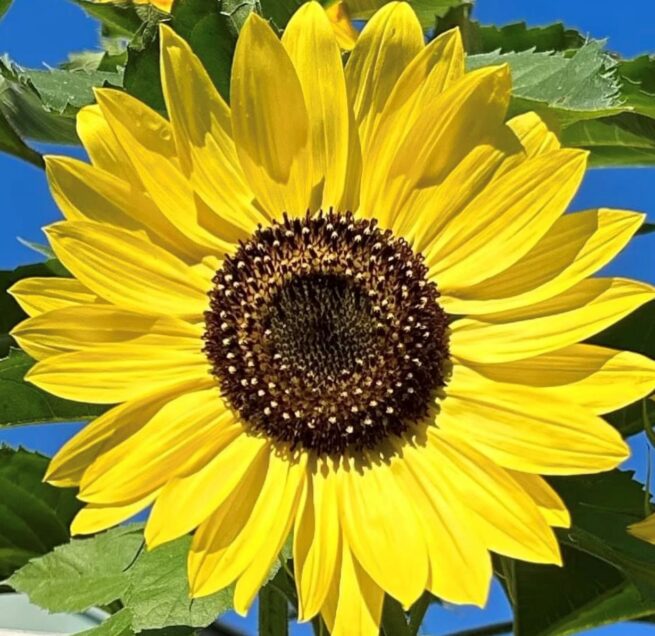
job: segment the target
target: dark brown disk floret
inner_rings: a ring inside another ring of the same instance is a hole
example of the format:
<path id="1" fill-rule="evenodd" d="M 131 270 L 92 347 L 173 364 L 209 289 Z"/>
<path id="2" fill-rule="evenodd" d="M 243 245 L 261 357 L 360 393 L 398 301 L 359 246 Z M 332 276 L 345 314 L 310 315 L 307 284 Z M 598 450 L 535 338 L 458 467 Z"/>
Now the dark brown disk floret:
<path id="1" fill-rule="evenodd" d="M 206 317 L 205 350 L 226 401 L 238 411 L 247 425 L 273 439 L 323 454 L 339 454 L 348 448 L 373 448 L 389 434 L 401 434 L 426 415 L 439 389 L 445 385 L 445 368 L 448 357 L 447 318 L 438 304 L 438 288 L 428 280 L 422 256 L 414 253 L 406 241 L 378 228 L 376 220 L 356 219 L 350 214 L 329 213 L 289 220 L 259 229 L 228 258 L 216 274 Z"/>

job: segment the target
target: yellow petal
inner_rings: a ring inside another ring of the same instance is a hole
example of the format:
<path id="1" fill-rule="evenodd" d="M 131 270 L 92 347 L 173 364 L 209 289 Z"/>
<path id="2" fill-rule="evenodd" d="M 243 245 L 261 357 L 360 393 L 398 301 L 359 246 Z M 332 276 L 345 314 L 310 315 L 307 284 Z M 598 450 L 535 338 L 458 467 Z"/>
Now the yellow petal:
<path id="1" fill-rule="evenodd" d="M 456 321 L 451 326 L 450 348 L 455 357 L 475 362 L 492 363 L 508 362 L 535 356 L 566 347 L 587 338 L 611 325 L 655 297 L 655 289 L 647 284 L 620 278 L 586 279 L 558 296 L 525 308 Z"/>
<path id="2" fill-rule="evenodd" d="M 321 610 L 321 615 L 326 624 L 330 633 L 333 634 L 339 595 L 339 587 L 341 576 L 341 555 L 342 549 L 339 550 L 338 561 L 325 601 Z"/>
<path id="3" fill-rule="evenodd" d="M 140 236 L 117 228 L 90 222 L 75 221 L 57 223 L 46 230 L 54 251 L 62 262 L 83 284 L 103 298 L 121 307 L 142 313 L 150 313 L 184 317 L 197 320 L 202 318 L 208 305 L 206 281 L 178 258 Z"/>
<path id="4" fill-rule="evenodd" d="M 112 343 L 127 343 L 184 348 L 194 351 L 200 347 L 199 343 L 202 338 L 202 328 L 174 318 L 149 316 L 126 311 L 110 305 L 73 305 L 72 306 L 48 312 L 23 321 L 12 330 L 12 335 L 23 349 L 31 356 L 39 360 L 50 356 Z"/>
<path id="5" fill-rule="evenodd" d="M 290 20 L 284 32 L 282 42 L 298 74 L 308 112 L 311 141 L 313 174 L 312 185 L 322 190 L 321 207 L 341 209 L 348 166 L 350 127 L 349 105 L 340 51 L 325 11 L 317 2 L 312 1 L 301 6 Z"/>
<path id="6" fill-rule="evenodd" d="M 250 564 L 236 582 L 234 594 L 234 608 L 237 613 L 245 615 L 256 597 L 259 590 L 263 584 L 274 562 L 278 557 L 291 530 L 306 477 L 306 455 L 302 453 L 297 460 L 290 461 L 283 459 L 277 461 L 289 461 L 288 472 L 281 501 L 276 510 L 269 509 L 270 526 L 261 528 L 254 528 L 255 532 L 263 533 L 265 538 L 256 554 L 252 554 L 252 560 Z"/>
<path id="7" fill-rule="evenodd" d="M 378 636 L 384 598 L 384 591 L 378 586 L 357 561 L 352 551 L 344 540 L 342 544 L 341 573 L 334 626 L 331 630 L 332 636 L 349 636 L 355 634 L 359 636 Z"/>
<path id="8" fill-rule="evenodd" d="M 46 277 L 42 278 L 36 277 L 21 280 L 15 283 L 8 291 L 16 300 L 23 310 L 31 317 L 50 311 L 78 305 L 84 305 L 99 302 L 97 295 L 92 292 L 77 280 L 72 278 Z"/>
<path id="9" fill-rule="evenodd" d="M 105 505 L 126 504 L 141 498 L 160 488 L 177 476 L 196 471 L 239 435 L 243 430 L 231 411 L 223 404 L 216 387 L 192 392 L 177 397 L 166 404 L 141 428 L 118 445 L 100 454 L 85 472 L 81 482 L 79 498 L 86 502 Z"/>
<path id="10" fill-rule="evenodd" d="M 186 476 L 177 477 L 169 481 L 163 489 L 154 506 L 145 531 L 145 539 L 150 549 L 177 538 L 196 528 L 221 506 L 251 470 L 265 472 L 268 465 L 270 451 L 266 440 L 246 434 L 245 430 L 204 466 Z"/>
<path id="11" fill-rule="evenodd" d="M 408 64 L 424 47 L 424 40 L 421 27 L 415 14 L 406 2 L 390 2 L 380 9 L 365 26 L 347 62 L 345 72 L 349 97 L 352 103 L 364 157 L 372 140 L 372 133 L 396 82 Z"/>
<path id="12" fill-rule="evenodd" d="M 42 389 L 60 397 L 77 401 L 106 404 L 112 404 L 142 397 L 153 391 L 163 390 L 176 384 L 191 381 L 201 382 L 209 375 L 209 366 L 206 358 L 200 350 L 200 342 L 197 351 L 190 350 L 175 336 L 170 341 L 171 347 L 146 344 L 118 343 L 96 346 L 92 348 L 53 356 L 39 362 L 27 372 L 25 379 Z"/>
<path id="13" fill-rule="evenodd" d="M 100 454 L 120 444 L 139 430 L 167 403 L 176 397 L 190 391 L 201 389 L 212 385 L 214 380 L 208 376 L 202 383 L 178 384 L 158 392 L 154 392 L 141 399 L 125 403 L 111 409 L 86 426 L 63 446 L 56 454 L 50 462 L 45 478 L 48 482 L 61 487 L 78 486 L 84 472 Z"/>
<path id="14" fill-rule="evenodd" d="M 253 13 L 248 18 L 240 33 L 234 57 L 231 84 L 231 98 L 233 133 L 242 167 L 254 192 L 271 217 L 278 218 L 285 211 L 293 215 L 303 215 L 309 207 L 311 191 L 310 134 L 307 110 L 298 76 L 286 51 L 269 25 L 261 18 Z"/>
<path id="15" fill-rule="evenodd" d="M 434 109 L 434 103 L 444 91 L 464 74 L 464 59 L 462 42 L 458 30 L 452 30 L 441 35 L 424 48 L 409 64 L 399 78 L 371 134 L 371 141 L 364 160 L 364 171 L 362 181 L 362 203 L 365 213 L 381 215 L 377 208 L 385 204 L 385 188 L 398 153 L 406 137 L 411 134 L 415 126 L 420 126 L 427 110 L 433 111 L 433 126 L 440 126 L 439 115 L 446 109 L 443 105 L 438 111 Z M 390 203 L 383 210 L 384 216 L 389 213 Z M 480 112 L 480 119 L 485 115 Z"/>
<path id="16" fill-rule="evenodd" d="M 450 491 L 450 496 L 466 503 L 472 513 L 470 523 L 491 551 L 532 562 L 561 564 L 561 560 L 558 543 L 551 529 L 533 501 L 505 471 L 474 450 L 470 445 L 447 432 L 429 428 L 428 441 L 423 451 L 430 456 L 432 467 L 431 484 L 433 488 L 440 488 Z"/>
<path id="17" fill-rule="evenodd" d="M 542 118 L 536 112 L 528 112 L 515 117 L 509 120 L 507 124 L 516 135 L 525 149 L 528 157 L 538 156 L 560 148 L 559 140 L 556 134 Z"/>
<path id="18" fill-rule="evenodd" d="M 537 475 L 509 470 L 506 471 L 533 500 L 550 526 L 569 528 L 571 523 L 570 515 L 564 503 L 559 496 L 554 490 L 544 479 Z"/>
<path id="19" fill-rule="evenodd" d="M 544 235 L 566 208 L 577 190 L 584 174 L 587 152 L 568 149 L 556 151 L 524 161 L 520 166 L 495 180 L 441 231 L 425 254 L 430 275 L 445 293 L 480 282 L 506 269 L 530 250 Z"/>
<path id="20" fill-rule="evenodd" d="M 254 539 L 264 539 L 263 528 L 246 528 L 258 502 L 260 508 L 268 502 L 262 498 L 264 488 L 268 497 L 273 496 L 275 505 L 279 505 L 288 469 L 284 462 L 275 462 L 269 457 L 269 462 L 258 470 L 250 470 L 226 500 L 199 526 L 194 535 L 188 558 L 188 567 L 191 596 L 197 598 L 212 594 L 224 588 L 235 580 L 250 563 L 259 546 L 254 551 L 250 546 Z M 235 551 L 235 547 L 243 546 Z M 277 478 L 280 482 L 272 481 Z"/>
<path id="21" fill-rule="evenodd" d="M 575 344 L 560 350 L 523 360 L 491 365 L 467 363 L 469 367 L 489 379 L 498 382 L 539 387 L 548 395 L 580 405 L 597 414 L 602 414 L 620 409 L 648 395 L 655 390 L 655 361 L 629 351 L 620 351 L 584 344 Z"/>
<path id="22" fill-rule="evenodd" d="M 642 521 L 631 525 L 627 529 L 630 534 L 644 541 L 655 544 L 655 515 L 651 515 Z"/>
<path id="23" fill-rule="evenodd" d="M 513 265 L 501 273 L 477 284 L 443 292 L 439 301 L 447 312 L 458 315 L 499 312 L 539 302 L 564 291 L 598 270 L 614 258 L 625 246 L 644 221 L 644 215 L 626 211 L 601 209 L 565 215 L 558 219 L 535 246 Z"/>
<path id="24" fill-rule="evenodd" d="M 77 535 L 94 534 L 105 530 L 121 523 L 136 515 L 148 507 L 154 500 L 157 494 L 157 490 L 149 495 L 135 502 L 126 505 L 112 506 L 102 506 L 89 504 L 79 511 L 73 520 L 71 526 L 71 533 L 73 536 Z"/>
<path id="25" fill-rule="evenodd" d="M 386 219 L 395 219 L 397 214 L 416 190 L 434 186 L 441 182 L 474 147 L 495 137 L 502 126 L 509 101 L 511 86 L 509 72 L 506 66 L 482 68 L 465 75 L 444 92 L 429 102 L 427 106 L 418 116 L 398 148 L 388 148 L 394 154 L 393 159 L 387 162 L 389 169 L 385 177 L 386 185 L 369 199 L 365 199 L 363 191 L 361 206 L 365 213 L 377 214 Z M 395 221 L 392 226 L 395 230 L 398 226 Z"/>
<path id="26" fill-rule="evenodd" d="M 239 229 L 245 236 L 253 232 L 258 223 L 267 223 L 267 218 L 253 207 L 254 194 L 247 185 L 238 159 L 234 142 L 232 138 L 230 109 L 216 89 L 203 65 L 185 41 L 166 25 L 162 24 L 160 28 L 162 84 L 182 169 L 189 177 L 194 188 L 223 222 L 231 224 L 235 229 L 231 231 L 225 230 L 226 234 L 236 237 Z"/>
<path id="27" fill-rule="evenodd" d="M 414 245 L 415 251 L 422 253 L 429 249 L 434 240 L 451 220 L 457 217 L 461 212 L 491 181 L 512 154 L 519 152 L 518 143 L 506 127 L 501 127 L 484 142 L 474 148 L 444 177 L 443 181 L 435 185 L 413 190 L 395 212 L 393 224 L 398 234 L 403 236 Z"/>
<path id="28" fill-rule="evenodd" d="M 502 466 L 523 472 L 557 475 L 567 475 L 600 472 L 614 468 L 629 456 L 629 449 L 617 431 L 611 426 L 579 405 L 562 400 L 538 388 L 493 382 L 460 365 L 456 365 L 452 380 L 447 389 L 448 395 L 441 403 L 441 410 L 437 417 L 437 425 L 444 430 L 457 434 L 468 440 L 469 444 Z"/>
<path id="29" fill-rule="evenodd" d="M 206 251 L 202 246 L 190 240 L 163 215 L 150 199 L 132 185 L 123 180 L 83 162 L 67 157 L 47 156 L 46 167 L 50 189 L 55 200 L 68 221 L 89 221 L 116 226 L 125 230 L 146 232 L 150 239 L 182 258 L 196 261 L 202 258 Z"/>
<path id="30" fill-rule="evenodd" d="M 328 594 L 331 583 L 338 565 L 340 546 L 340 533 L 337 502 L 336 479 L 328 462 L 320 461 L 308 478 L 305 496 L 299 508 L 294 533 L 294 565 L 299 604 L 299 619 L 303 621 L 311 618 L 319 612 Z"/>
<path id="31" fill-rule="evenodd" d="M 380 461 L 366 467 L 351 465 L 339 471 L 339 493 L 340 517 L 345 536 L 355 556 L 365 570 L 379 586 L 408 608 L 419 597 L 427 586 L 428 572 L 428 560 L 425 540 L 416 514 L 405 492 L 401 490 L 394 473 L 393 462 L 402 460 L 395 458 L 388 462 Z M 366 533 L 362 533 L 362 528 L 367 528 Z"/>
<path id="32" fill-rule="evenodd" d="M 85 107 L 80 110 L 76 119 L 76 127 L 77 133 L 93 165 L 101 170 L 105 171 L 122 180 L 130 183 L 138 189 L 142 188 L 142 184 L 135 174 L 129 159 L 122 149 L 98 105 L 94 104 Z"/>
<path id="33" fill-rule="evenodd" d="M 398 449 L 404 458 L 397 463 L 397 474 L 403 485 L 403 489 L 412 499 L 422 526 L 427 546 L 430 565 L 430 575 L 427 588 L 431 593 L 448 602 L 463 604 L 473 604 L 483 607 L 487 600 L 492 574 L 491 558 L 481 537 L 472 529 L 468 512 L 459 499 L 448 495 L 441 485 L 434 487 L 430 475 L 434 470 L 430 459 L 422 448 L 406 444 Z"/>
<path id="34" fill-rule="evenodd" d="M 352 50 L 358 37 L 358 32 L 354 27 L 351 20 L 348 5 L 343 1 L 339 0 L 331 4 L 325 8 L 326 14 L 330 21 L 336 39 L 341 49 L 348 51 Z"/>
<path id="35" fill-rule="evenodd" d="M 177 160 L 172 130 L 169 122 L 135 98 L 113 89 L 96 89 L 96 98 L 106 118 L 123 149 L 130 159 L 148 194 L 168 221 L 193 242 L 204 248 L 206 254 L 217 250 L 223 253 L 230 250 L 231 240 L 215 235 L 203 227 L 199 218 L 198 207 L 191 184 L 182 171 Z"/>

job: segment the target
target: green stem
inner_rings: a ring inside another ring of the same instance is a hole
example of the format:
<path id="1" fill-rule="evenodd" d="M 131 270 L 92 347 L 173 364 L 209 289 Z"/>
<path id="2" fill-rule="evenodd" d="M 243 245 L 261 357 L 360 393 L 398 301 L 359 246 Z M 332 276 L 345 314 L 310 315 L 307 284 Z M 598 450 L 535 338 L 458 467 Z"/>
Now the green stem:
<path id="1" fill-rule="evenodd" d="M 652 460 L 651 449 L 650 445 L 646 449 L 647 454 L 646 458 L 647 470 L 646 478 L 644 486 L 644 509 L 645 517 L 649 517 L 652 512 L 651 499 L 651 491 L 650 484 L 651 486 L 652 468 Z"/>
<path id="2" fill-rule="evenodd" d="M 318 615 L 313 618 L 311 622 L 314 634 L 314 636 L 329 636 L 329 632 L 321 616 Z"/>
<path id="3" fill-rule="evenodd" d="M 513 623 L 509 620 L 508 622 L 498 623 L 491 625 L 451 633 L 446 636 L 499 636 L 499 635 L 511 633 L 513 629 Z"/>
<path id="4" fill-rule="evenodd" d="M 652 446 L 655 447 L 655 432 L 653 429 L 653 424 L 650 419 L 648 412 L 647 405 L 647 398 L 642 399 L 642 419 L 645 431 L 647 438 Z"/>
<path id="5" fill-rule="evenodd" d="M 651 447 L 655 447 L 655 432 L 653 429 L 653 424 L 649 416 L 647 406 L 647 400 L 645 397 L 642 401 L 642 421 L 647 438 L 649 442 L 649 446 L 647 450 L 647 477 L 644 489 L 645 493 L 645 498 L 644 505 L 646 518 L 652 513 L 651 499 L 651 472 L 652 468 L 651 461 Z"/>
<path id="6" fill-rule="evenodd" d="M 410 636 L 417 636 L 426 613 L 432 600 L 430 595 L 426 591 L 411 608 L 409 614 L 409 630 Z"/>
<path id="7" fill-rule="evenodd" d="M 411 636 L 410 628 L 407 622 L 407 617 L 400 604 L 395 600 L 386 595 L 384 602 L 382 618 L 382 629 L 385 636 Z"/>
<path id="8" fill-rule="evenodd" d="M 289 601 L 278 583 L 278 578 L 286 577 L 284 570 L 280 570 L 274 579 L 259 591 L 259 632 L 260 636 L 288 636 L 289 608 Z"/>

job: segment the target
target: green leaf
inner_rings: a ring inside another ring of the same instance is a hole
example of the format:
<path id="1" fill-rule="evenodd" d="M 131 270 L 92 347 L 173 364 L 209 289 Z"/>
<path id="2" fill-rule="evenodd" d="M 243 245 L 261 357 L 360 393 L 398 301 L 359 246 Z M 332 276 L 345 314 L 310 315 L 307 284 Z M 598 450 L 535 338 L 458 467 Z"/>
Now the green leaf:
<path id="1" fill-rule="evenodd" d="M 17 236 L 17 241 L 24 246 L 34 251 L 50 260 L 56 258 L 54 252 L 50 246 L 43 244 L 27 240 L 22 238 L 23 237 Z"/>
<path id="2" fill-rule="evenodd" d="M 8 357 L 0 360 L 0 427 L 24 425 L 38 423 L 46 423 L 80 421 L 90 420 L 104 412 L 108 406 L 75 402 L 56 397 L 25 381 L 24 376 L 35 362 L 22 351 L 11 349 Z"/>
<path id="3" fill-rule="evenodd" d="M 56 488 L 44 483 L 43 479 L 48 463 L 47 457 L 21 449 L 17 450 L 2 446 L 0 450 L 0 521 L 0 580 L 5 579 L 32 558 L 47 553 L 53 548 L 69 539 L 68 527 L 80 507 L 73 490 Z"/>
<path id="4" fill-rule="evenodd" d="M 453 7 L 437 19 L 434 31 L 434 37 L 454 27 L 459 28 L 463 38 L 465 49 L 468 54 L 489 53 L 498 52 L 503 53 L 527 51 L 544 52 L 556 52 L 570 51 L 582 47 L 587 40 L 577 30 L 566 28 L 561 22 L 546 26 L 530 27 L 524 22 L 512 23 L 504 26 L 490 25 L 483 25 L 471 19 L 472 5 L 461 4 Z"/>
<path id="5" fill-rule="evenodd" d="M 199 599 L 190 599 L 187 568 L 187 560 L 192 538 L 186 536 L 149 551 L 145 549 L 141 524 L 133 524 L 112 529 L 91 538 L 75 539 L 40 558 L 33 560 L 13 575 L 8 582 L 15 590 L 27 594 L 31 601 L 51 612 L 80 612 L 94 606 L 102 606 L 119 601 L 129 613 L 130 620 L 129 627 L 135 632 L 176 627 L 185 627 L 179 634 L 185 636 L 190 628 L 204 627 L 212 623 L 216 617 L 232 608 L 233 587 Z M 276 563 L 264 584 L 268 582 L 280 568 Z"/>
<path id="6" fill-rule="evenodd" d="M 589 342 L 611 348 L 636 352 L 651 358 L 655 358 L 655 300 L 645 304 L 629 315 L 600 333 L 592 337 Z"/>
<path id="7" fill-rule="evenodd" d="M 141 526 L 127 526 L 117 528 L 88 539 L 74 539 L 70 543 L 58 547 L 52 552 L 30 562 L 9 579 L 8 584 L 17 591 L 27 594 L 32 602 L 51 612 L 83 612 L 94 606 L 109 604 L 118 599 L 128 590 L 130 582 L 126 572 L 142 551 L 143 541 Z"/>
<path id="8" fill-rule="evenodd" d="M 463 5 L 471 5 L 470 0 L 408 0 L 418 17 L 424 29 L 429 29 L 434 26 L 436 18 L 446 15 L 450 9 Z M 379 0 L 348 0 L 347 4 L 352 18 L 358 20 L 364 20 L 370 18 L 373 13 L 379 8 L 380 4 Z"/>
<path id="9" fill-rule="evenodd" d="M 633 472 L 616 470 L 603 474 L 566 478 L 550 478 L 551 482 L 564 501 L 572 515 L 572 527 L 559 533 L 562 543 L 601 559 L 619 569 L 634 583 L 655 588 L 655 546 L 635 538 L 626 531 L 628 526 L 643 519 L 645 495 L 643 485 L 633 479 Z"/>
<path id="10" fill-rule="evenodd" d="M 128 47 L 127 62 L 124 73 L 124 87 L 127 92 L 157 111 L 164 112 L 165 106 L 161 83 L 159 64 L 159 37 L 152 40 L 140 48 Z"/>
<path id="11" fill-rule="evenodd" d="M 10 81 L 0 75 L 0 113 L 22 137 L 47 142 L 64 144 L 73 143 L 79 143 L 75 128 L 74 113 L 59 114 L 46 111 L 43 106 L 40 97 L 32 87 L 16 81 Z"/>
<path id="12" fill-rule="evenodd" d="M 606 474 L 549 479 L 571 512 L 572 527 L 558 531 L 565 567 L 541 566 L 503 559 L 504 565 L 500 573 L 514 607 L 515 617 L 515 633 L 519 636 L 550 636 L 576 633 L 601 625 L 639 618 L 653 614 L 655 610 L 655 546 L 631 537 L 626 527 L 644 517 L 645 495 L 642 485 L 634 480 L 632 473 L 615 470 Z"/>
<path id="13" fill-rule="evenodd" d="M 2 19 L 9 9 L 13 1 L 14 0 L 0 0 L 0 19 Z"/>
<path id="14" fill-rule="evenodd" d="M 93 88 L 107 86 L 122 87 L 122 71 L 111 72 L 101 71 L 94 71 L 90 72 L 83 70 L 70 71 L 58 69 L 44 71 L 27 69 L 19 69 L 14 65 L 14 71 L 22 81 L 27 82 L 37 91 L 45 108 L 49 111 L 62 114 L 71 108 L 76 110 L 94 102 Z"/>
<path id="15" fill-rule="evenodd" d="M 176 541 L 168 543 L 151 551 L 143 551 L 125 576 L 130 584 L 121 595 L 122 602 L 129 607 L 133 617 L 132 625 L 135 631 L 160 628 L 175 625 L 182 625 L 194 627 L 203 627 L 209 624 L 220 614 L 232 609 L 232 589 L 229 588 L 211 596 L 190 600 L 187 573 L 187 557 L 191 542 L 191 537 L 186 536 Z"/>
<path id="16" fill-rule="evenodd" d="M 132 37 L 141 27 L 142 21 L 134 7 L 129 4 L 99 4 L 91 0 L 73 0 L 74 3 L 83 8 L 88 15 L 99 20 L 105 29 L 107 29 L 115 36 Z"/>
<path id="17" fill-rule="evenodd" d="M 563 140 L 566 145 L 588 149 L 592 152 L 590 165 L 599 166 L 643 165 L 655 165 L 655 79 L 655 57 L 642 56 L 633 60 L 619 62 L 617 67 L 621 85 L 622 108 L 627 112 L 614 116 L 591 121 L 583 121 L 575 123 L 563 131 Z"/>
<path id="18" fill-rule="evenodd" d="M 644 430 L 643 403 L 645 401 L 641 400 L 614 412 L 603 415 L 603 418 L 613 425 L 620 432 L 623 437 L 628 437 L 640 433 Z M 650 421 L 655 421 L 655 403 L 649 400 L 645 400 L 646 404 L 647 415 Z"/>
<path id="19" fill-rule="evenodd" d="M 2 110 L 0 110 L 0 151 L 16 156 L 40 168 L 44 168 L 44 162 L 42 156 L 37 152 L 32 149 L 24 142 L 8 120 Z M 2 93 L 2 84 L 0 84 L 0 100 Z"/>
<path id="20" fill-rule="evenodd" d="M 487 66 L 508 63 L 511 69 L 513 82 L 513 95 L 512 112 L 516 113 L 536 109 L 548 109 L 554 112 L 563 124 L 579 120 L 605 116 L 622 111 L 615 61 L 602 50 L 602 42 L 590 41 L 569 57 L 562 53 L 549 53 L 526 51 L 514 53 L 491 53 L 472 55 L 467 58 L 467 65 L 470 70 Z"/>
<path id="21" fill-rule="evenodd" d="M 648 56 L 644 55 L 629 61 L 623 61 L 618 64 L 618 71 L 622 81 L 622 95 L 626 100 L 627 105 L 634 109 L 636 113 L 655 118 L 655 56 Z"/>
<path id="22" fill-rule="evenodd" d="M 564 546 L 562 552 L 565 567 L 536 565 L 517 561 L 513 565 L 513 585 L 514 633 L 518 636 L 551 636 L 576 633 L 599 626 L 637 618 L 655 612 L 655 601 L 644 598 L 635 585 L 629 582 L 619 570 L 599 559 L 580 551 Z"/>
<path id="23" fill-rule="evenodd" d="M 121 67 L 125 66 L 127 59 L 127 52 L 126 48 L 116 47 L 116 51 L 112 53 L 108 51 L 85 51 L 74 53 L 70 53 L 66 62 L 60 65 L 60 69 L 71 71 L 90 73 L 97 71 L 108 72 L 113 73 L 120 72 Z"/>
<path id="24" fill-rule="evenodd" d="M 68 276 L 67 272 L 57 260 L 52 259 L 45 262 L 18 267 L 14 270 L 0 270 L 0 358 L 8 354 L 10 347 L 15 345 L 15 341 L 9 336 L 9 331 L 19 322 L 27 317 L 14 298 L 7 293 L 8 289 L 19 280 L 32 277 Z"/>
<path id="25" fill-rule="evenodd" d="M 260 14 L 269 19 L 280 29 L 284 29 L 295 12 L 305 0 L 257 0 L 261 8 Z M 230 5 L 235 5 L 234 0 L 228 0 Z M 251 1 L 249 4 L 255 6 L 255 2 Z M 349 2 L 349 8 L 351 3 Z"/>
<path id="26" fill-rule="evenodd" d="M 475 53 L 486 53 L 496 51 L 503 53 L 535 50 L 533 51 L 540 52 L 564 51 L 581 48 L 587 40 L 577 31 L 566 27 L 561 23 L 557 23 L 543 27 L 528 27 L 525 22 L 519 22 L 500 27 L 493 25 L 478 26 L 477 39 Z"/>
<path id="27" fill-rule="evenodd" d="M 90 538 L 73 540 L 41 558 L 32 561 L 11 577 L 9 584 L 15 589 L 28 595 L 31 601 L 51 612 L 78 612 L 119 600 L 127 611 L 118 624 L 109 624 L 109 629 L 127 629 L 126 625 L 135 632 L 176 626 L 203 627 L 213 622 L 216 616 L 232 608 L 232 588 L 201 599 L 190 600 L 187 573 L 187 558 L 192 537 L 186 536 L 151 551 L 145 550 L 141 524 L 134 524 L 113 529 Z"/>
<path id="28" fill-rule="evenodd" d="M 562 133 L 563 145 L 591 150 L 590 165 L 598 167 L 634 165 L 648 166 L 655 165 L 655 119 L 631 113 L 624 113 L 612 117 L 576 122 L 564 129 Z"/>
<path id="29" fill-rule="evenodd" d="M 134 632 L 131 626 L 132 622 L 131 612 L 127 609 L 123 608 L 108 618 L 96 627 L 79 633 L 75 636 L 132 636 Z"/>
<path id="30" fill-rule="evenodd" d="M 94 102 L 93 88 L 107 86 L 121 87 L 123 80 L 123 69 L 86 71 L 82 69 L 74 70 L 55 69 L 45 70 L 25 69 L 13 63 L 6 56 L 0 59 L 0 111 L 18 133 L 27 138 L 56 143 L 79 143 L 75 130 L 75 116 L 80 108 Z"/>
<path id="31" fill-rule="evenodd" d="M 203 63 L 218 90 L 225 99 L 229 101 L 229 91 L 232 61 L 238 33 L 246 18 L 256 8 L 256 0 L 223 0 L 220 4 L 213 0 L 187 0 L 177 3 L 173 11 L 172 26 L 182 37 L 186 39 Z"/>
<path id="32" fill-rule="evenodd" d="M 233 36 L 236 38 L 249 14 L 254 11 L 262 14 L 262 9 L 258 0 L 220 0 L 221 9 L 221 13 L 228 18 L 228 25 Z"/>

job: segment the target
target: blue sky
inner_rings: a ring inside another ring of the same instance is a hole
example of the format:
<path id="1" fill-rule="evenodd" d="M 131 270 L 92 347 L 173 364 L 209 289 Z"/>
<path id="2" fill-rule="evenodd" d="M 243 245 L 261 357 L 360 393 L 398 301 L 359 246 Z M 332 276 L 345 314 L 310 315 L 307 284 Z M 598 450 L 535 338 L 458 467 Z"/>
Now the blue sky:
<path id="1" fill-rule="evenodd" d="M 581 2 L 569 0 L 477 0 L 476 16 L 481 22 L 501 24 L 521 20 L 537 25 L 560 21 L 594 38 L 608 38 L 610 48 L 627 57 L 655 50 L 655 4 L 650 0 L 636 0 L 622 9 L 616 1 L 601 0 Z M 68 0 L 17 0 L 0 25 L 0 54 L 7 53 L 17 62 L 26 66 L 41 67 L 62 62 L 69 52 L 96 48 L 98 39 L 97 25 Z M 36 260 L 38 256 L 17 242 L 16 237 L 43 242 L 41 227 L 59 218 L 59 214 L 49 194 L 43 173 L 30 165 L 0 154 L 0 205 L 4 231 L 0 236 L 0 269 L 7 269 Z M 655 222 L 655 169 L 608 169 L 589 172 L 572 208 L 579 209 L 603 206 L 639 210 L 647 213 L 651 222 Z M 423 628 L 426 634 L 443 634 L 509 619 L 511 611 L 498 585 L 494 585 L 488 608 L 479 610 L 463 607 L 433 607 Z M 637 239 L 604 273 L 639 278 L 655 283 L 655 234 Z M 17 430 L 0 432 L 0 441 L 15 445 L 22 444 L 50 455 L 80 427 L 73 424 L 27 427 Z M 654 628 L 641 625 L 624 625 L 594 630 L 594 634 L 630 636 L 651 633 Z M 641 438 L 633 442 L 633 457 L 628 464 L 643 478 L 647 447 Z M 243 621 L 233 618 L 229 621 L 253 634 L 253 619 Z M 67 148 L 48 148 L 48 152 L 81 156 L 80 150 Z"/>

